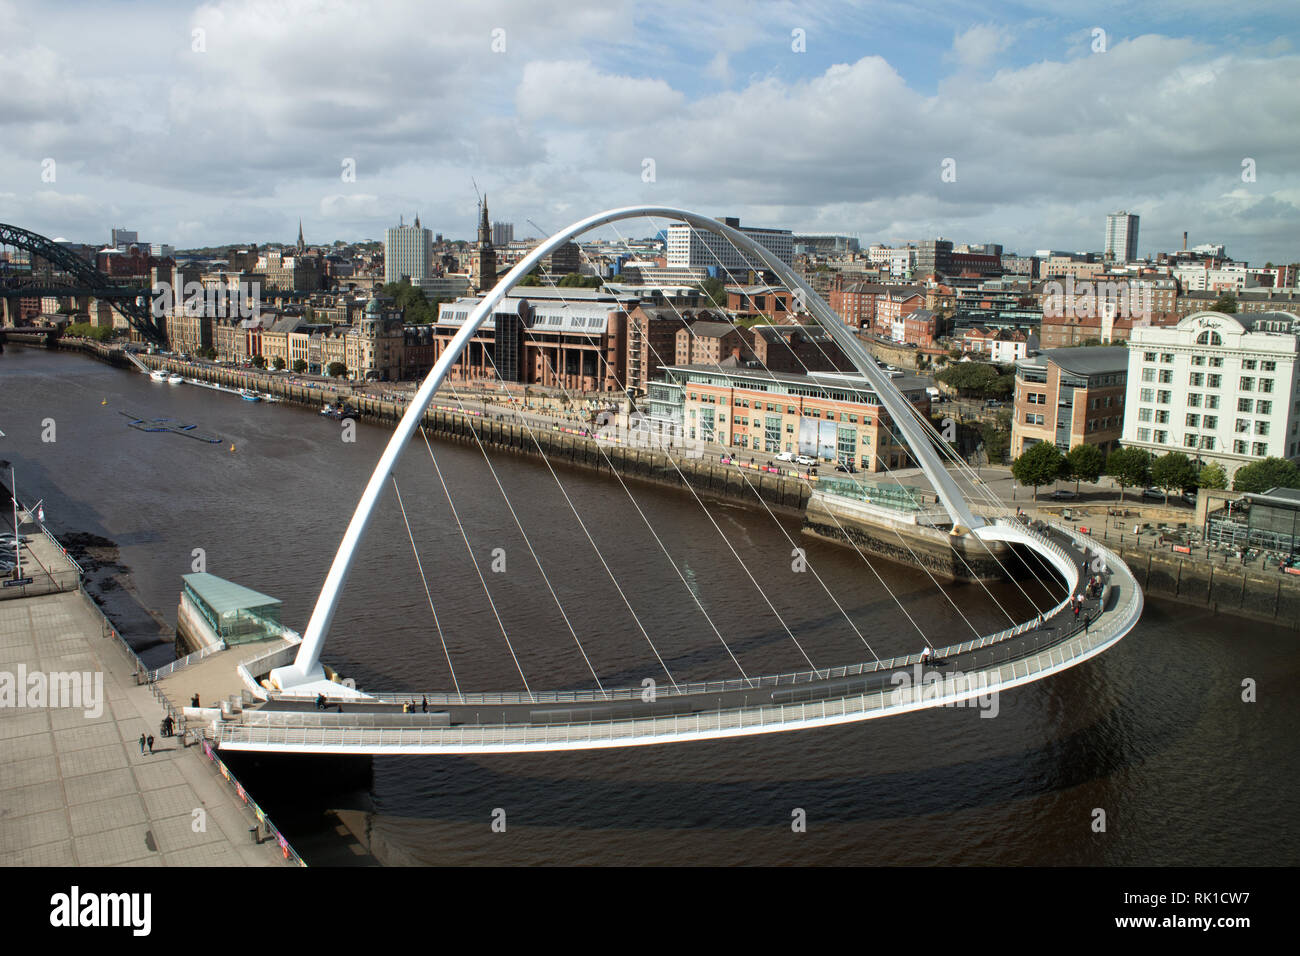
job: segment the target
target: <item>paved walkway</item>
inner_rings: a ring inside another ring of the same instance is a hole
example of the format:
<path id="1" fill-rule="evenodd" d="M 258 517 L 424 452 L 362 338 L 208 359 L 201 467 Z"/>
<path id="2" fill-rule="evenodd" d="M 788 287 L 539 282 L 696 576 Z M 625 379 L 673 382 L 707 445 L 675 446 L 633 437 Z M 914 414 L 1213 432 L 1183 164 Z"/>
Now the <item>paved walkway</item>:
<path id="1" fill-rule="evenodd" d="M 24 665 L 28 674 L 76 671 L 102 674 L 102 697 L 99 708 L 0 706 L 0 865 L 108 865 L 245 866 L 289 865 L 273 840 L 255 845 L 248 829 L 257 822 L 196 746 L 182 748 L 177 740 L 158 738 L 162 709 L 147 687 L 135 685 L 127 655 L 108 638 L 100 638 L 100 620 L 78 591 L 0 602 L 0 682 Z M 140 733 L 155 734 L 155 754 L 141 756 L 138 744 Z M 204 810 L 205 824 L 201 829 L 194 810 Z"/>

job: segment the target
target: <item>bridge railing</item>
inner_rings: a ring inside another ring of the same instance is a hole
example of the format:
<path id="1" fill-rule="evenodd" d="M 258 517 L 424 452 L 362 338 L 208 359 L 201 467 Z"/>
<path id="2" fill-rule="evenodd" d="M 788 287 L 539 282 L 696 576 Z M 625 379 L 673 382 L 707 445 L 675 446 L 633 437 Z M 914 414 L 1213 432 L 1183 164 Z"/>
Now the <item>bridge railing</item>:
<path id="1" fill-rule="evenodd" d="M 1127 593 L 1112 619 L 1024 658 L 1007 661 L 976 672 L 948 675 L 940 681 L 833 698 L 670 716 L 560 724 L 465 725 L 442 728 L 335 729 L 320 727 L 285 727 L 225 725 L 220 729 L 223 744 L 344 751 L 395 752 L 418 750 L 502 750 L 551 747 L 564 748 L 626 745 L 675 738 L 691 738 L 760 733 L 819 723 L 843 722 L 925 707 L 956 703 L 1027 682 L 1096 654 L 1132 627 L 1141 609 L 1141 595 L 1131 577 L 1122 586 Z"/>

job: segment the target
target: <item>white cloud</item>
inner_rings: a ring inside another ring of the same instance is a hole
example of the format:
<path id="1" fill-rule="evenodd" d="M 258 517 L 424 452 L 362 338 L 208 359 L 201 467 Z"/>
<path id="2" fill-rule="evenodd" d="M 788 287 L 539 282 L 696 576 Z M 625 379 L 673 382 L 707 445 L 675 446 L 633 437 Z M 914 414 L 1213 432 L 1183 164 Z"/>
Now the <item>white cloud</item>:
<path id="1" fill-rule="evenodd" d="M 1259 247 L 1263 258 L 1300 259 L 1293 228 L 1300 178 L 1293 161 L 1300 143 L 1293 89 L 1300 84 L 1300 58 L 1285 45 L 1234 46 L 1156 35 L 1111 38 L 1106 54 L 1072 53 L 1063 32 L 1058 53 L 1025 64 L 1005 62 L 1021 46 L 1009 28 L 984 23 L 939 39 L 923 70 L 900 51 L 837 64 L 824 59 L 829 35 L 858 12 L 819 5 L 725 5 L 717 14 L 683 3 L 650 12 L 628 0 L 574 0 L 563 12 L 499 0 L 437 9 L 409 0 L 363 9 L 338 0 L 224 0 L 191 10 L 161 6 L 138 18 L 117 7 L 77 7 L 78 30 L 50 33 L 40 9 L 1 1 L 0 77 L 0 180 L 13 198 L 0 198 L 0 219 L 76 239 L 106 236 L 109 218 L 163 241 L 291 239 L 300 214 L 310 235 L 372 235 L 418 208 L 425 222 L 449 235 L 469 235 L 475 214 L 471 176 L 491 196 L 493 217 L 552 228 L 604 206 L 660 201 L 772 225 L 858 232 L 869 238 L 948 236 L 1034 246 L 1095 247 L 1109 206 L 1140 211 L 1143 249 L 1188 230 L 1244 256 Z M 60 204 L 38 177 L 46 155 L 59 161 L 57 192 L 81 198 Z M 789 51 L 793 26 L 808 29 L 808 54 Z M 1258 183 L 1240 183 L 1242 156 L 1258 160 Z M 940 182 L 940 160 L 957 160 L 957 182 Z M 356 159 L 357 183 L 340 182 L 340 161 Z M 206 29 L 206 53 L 191 52 L 190 30 Z M 491 52 L 491 30 L 506 30 L 507 52 Z M 656 161 L 656 182 L 640 179 L 645 157 Z"/>
<path id="2" fill-rule="evenodd" d="M 685 97 L 663 80 L 638 78 L 604 73 L 585 61 L 529 62 L 525 67 L 516 95 L 519 118 L 530 123 L 552 118 L 575 125 L 609 125 L 611 117 L 617 122 L 625 122 L 629 110 L 651 116 L 679 109 Z"/>
<path id="3" fill-rule="evenodd" d="M 969 28 L 955 37 L 949 57 L 964 67 L 973 68 L 983 67 L 1012 45 L 1014 34 L 1009 29 L 991 24 L 979 24 Z"/>

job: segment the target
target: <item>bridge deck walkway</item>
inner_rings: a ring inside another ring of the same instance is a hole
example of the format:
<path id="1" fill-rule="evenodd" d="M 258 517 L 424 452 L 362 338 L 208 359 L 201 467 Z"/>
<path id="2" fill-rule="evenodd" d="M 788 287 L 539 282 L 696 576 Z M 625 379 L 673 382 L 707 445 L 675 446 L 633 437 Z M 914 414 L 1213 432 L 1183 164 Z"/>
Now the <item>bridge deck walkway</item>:
<path id="1" fill-rule="evenodd" d="M 899 671 L 914 673 L 912 664 L 862 675 L 782 686 L 742 687 L 715 692 L 675 694 L 670 685 L 661 687 L 654 701 L 642 701 L 639 697 L 609 701 L 601 699 L 550 703 L 532 702 L 523 694 L 517 701 L 496 703 L 478 702 L 460 704 L 438 694 L 428 710 L 447 714 L 452 725 L 528 725 L 628 719 L 752 707 L 866 693 L 890 687 Z M 956 672 L 971 674 L 1002 662 L 1016 660 L 1061 643 L 1085 628 L 1085 621 L 1101 612 L 1099 598 L 1084 598 L 1077 618 L 1069 607 L 1043 620 L 1040 626 L 987 647 L 928 661 L 924 670 L 942 675 Z M 358 719 L 355 726 L 414 727 L 424 725 L 423 693 L 414 692 L 406 696 L 416 713 L 404 715 L 402 702 L 329 701 L 325 711 L 334 715 L 383 716 L 384 720 Z M 246 711 L 246 724 L 282 727 L 317 727 L 324 723 L 314 702 L 279 698 Z M 1081 567 L 1086 567 L 1089 557 L 1070 536 L 1047 525 L 1043 532 Z M 1064 600 L 1064 584 L 1056 584 L 1057 600 Z M 328 724 L 338 726 L 340 718 L 332 716 Z"/>

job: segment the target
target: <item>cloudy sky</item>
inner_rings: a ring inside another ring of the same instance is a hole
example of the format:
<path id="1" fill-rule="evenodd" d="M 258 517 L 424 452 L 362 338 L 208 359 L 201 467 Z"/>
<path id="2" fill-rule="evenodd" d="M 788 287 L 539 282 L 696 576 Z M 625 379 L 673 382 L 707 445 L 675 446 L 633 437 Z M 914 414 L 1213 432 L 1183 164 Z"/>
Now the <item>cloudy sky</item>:
<path id="1" fill-rule="evenodd" d="M 551 231 L 601 209 L 640 202 L 679 206 L 756 225 L 856 234 L 865 242 L 947 237 L 960 242 L 1000 241 L 1010 250 L 1101 248 L 1105 213 L 1123 208 L 1141 215 L 1141 254 L 1202 242 L 1226 242 L 1230 254 L 1255 261 L 1300 261 L 1300 9 L 1294 1 L 1097 3 L 885 2 L 841 3 L 473 0 L 363 4 L 351 0 L 41 3 L 0 0 L 0 220 L 76 241 L 106 242 L 114 225 L 181 247 L 246 241 L 292 241 L 301 216 L 308 242 L 377 238 L 403 214 L 453 238 L 473 235 L 477 186 L 488 193 L 492 218 L 516 222 L 516 236 Z M 662 224 L 631 222 L 619 234 L 646 235 Z"/>

